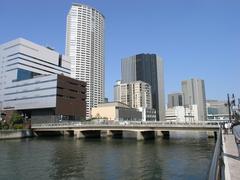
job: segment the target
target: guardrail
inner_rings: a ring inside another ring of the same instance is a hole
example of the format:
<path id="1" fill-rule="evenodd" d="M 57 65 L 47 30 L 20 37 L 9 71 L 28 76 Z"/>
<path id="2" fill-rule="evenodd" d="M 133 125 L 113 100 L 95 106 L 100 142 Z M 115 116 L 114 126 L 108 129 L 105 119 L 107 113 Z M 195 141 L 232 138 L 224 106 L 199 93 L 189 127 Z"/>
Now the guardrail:
<path id="1" fill-rule="evenodd" d="M 220 128 L 217 137 L 217 141 L 215 147 L 213 156 L 211 164 L 209 171 L 209 173 L 208 180 L 223 180 L 225 179 L 224 172 L 223 152 L 222 139 L 222 128 Z"/>
<path id="2" fill-rule="evenodd" d="M 212 128 L 210 127 L 218 128 L 220 127 L 220 123 L 218 122 L 207 121 L 194 123 L 190 123 L 162 122 L 143 122 L 129 121 L 121 122 L 118 121 L 114 122 L 70 122 L 52 123 L 33 124 L 32 127 L 33 128 L 58 128 L 63 127 L 61 128 L 68 127 L 107 127 L 105 126 L 113 127 L 111 126 L 118 127 L 123 127 L 121 126 L 130 127 L 201 127 Z"/>

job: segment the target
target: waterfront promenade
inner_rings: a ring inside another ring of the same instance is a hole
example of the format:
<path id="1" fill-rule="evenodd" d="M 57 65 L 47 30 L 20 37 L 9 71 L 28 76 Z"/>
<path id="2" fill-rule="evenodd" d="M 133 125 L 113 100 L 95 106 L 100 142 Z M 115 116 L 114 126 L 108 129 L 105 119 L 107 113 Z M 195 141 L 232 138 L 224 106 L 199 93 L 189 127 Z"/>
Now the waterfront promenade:
<path id="1" fill-rule="evenodd" d="M 238 155 L 238 153 L 233 134 L 223 134 L 223 158 L 225 166 L 225 179 L 228 180 L 239 180 L 240 178 L 240 159 L 237 159 Z"/>

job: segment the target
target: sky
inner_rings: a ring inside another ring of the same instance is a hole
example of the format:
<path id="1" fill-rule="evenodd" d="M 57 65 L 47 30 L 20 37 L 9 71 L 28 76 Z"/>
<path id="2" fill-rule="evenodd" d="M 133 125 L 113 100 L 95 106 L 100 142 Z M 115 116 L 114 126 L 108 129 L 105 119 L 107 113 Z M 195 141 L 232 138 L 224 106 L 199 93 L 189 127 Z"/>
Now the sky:
<path id="1" fill-rule="evenodd" d="M 54 47 L 56 51 L 64 54 L 65 50 L 66 17 L 72 3 L 80 3 L 89 5 L 99 10 L 105 17 L 105 96 L 112 100 L 113 98 L 113 86 L 116 80 L 121 79 L 121 59 L 127 57 L 142 53 L 155 53 L 163 59 L 164 63 L 164 75 L 165 95 L 173 92 L 177 92 L 181 91 L 181 81 L 193 78 L 199 78 L 205 80 L 206 95 L 207 99 L 211 99 L 226 100 L 227 93 L 235 93 L 235 97 L 240 97 L 240 5 L 240 0 L 80 0 L 0 0 L 0 44 L 21 37 L 29 40 L 41 45 Z"/>

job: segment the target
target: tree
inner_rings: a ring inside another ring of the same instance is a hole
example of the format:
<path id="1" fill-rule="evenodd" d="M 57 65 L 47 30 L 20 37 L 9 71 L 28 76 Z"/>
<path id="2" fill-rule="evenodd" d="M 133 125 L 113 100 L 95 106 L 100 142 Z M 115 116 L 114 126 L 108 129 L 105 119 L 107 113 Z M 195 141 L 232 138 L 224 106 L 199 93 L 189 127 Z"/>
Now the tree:
<path id="1" fill-rule="evenodd" d="M 14 125 L 15 124 L 22 124 L 23 122 L 23 116 L 21 116 L 18 112 L 14 112 L 12 115 L 11 119 L 10 120 L 10 127 L 12 127 L 13 129 Z"/>

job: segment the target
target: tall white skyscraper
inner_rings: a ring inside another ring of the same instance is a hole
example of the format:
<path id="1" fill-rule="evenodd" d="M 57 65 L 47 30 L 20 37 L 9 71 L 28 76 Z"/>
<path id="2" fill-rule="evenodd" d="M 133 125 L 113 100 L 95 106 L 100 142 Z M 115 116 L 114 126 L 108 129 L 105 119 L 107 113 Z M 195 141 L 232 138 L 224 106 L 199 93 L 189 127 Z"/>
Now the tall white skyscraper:
<path id="1" fill-rule="evenodd" d="M 87 117 L 90 117 L 90 111 L 92 107 L 95 107 L 104 100 L 104 16 L 97 10 L 89 6 L 81 4 L 76 4 L 74 3 L 71 8 L 67 16 L 66 39 L 66 45 L 65 54 L 70 57 L 71 61 L 71 77 L 80 80 L 87 82 L 86 107 L 86 113 Z"/>
<path id="2" fill-rule="evenodd" d="M 183 99 L 184 105 L 188 106 L 189 105 L 197 105 L 198 111 L 198 119 L 199 121 L 203 121 L 206 120 L 207 116 L 206 109 L 206 100 L 205 89 L 204 80 L 198 79 L 189 79 L 191 80 L 186 80 L 182 81 L 182 85 Z"/>

